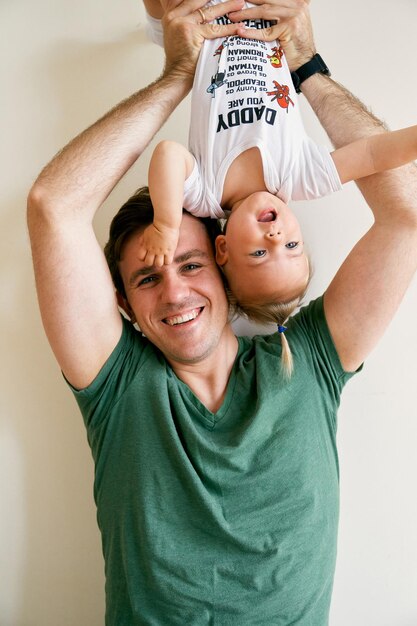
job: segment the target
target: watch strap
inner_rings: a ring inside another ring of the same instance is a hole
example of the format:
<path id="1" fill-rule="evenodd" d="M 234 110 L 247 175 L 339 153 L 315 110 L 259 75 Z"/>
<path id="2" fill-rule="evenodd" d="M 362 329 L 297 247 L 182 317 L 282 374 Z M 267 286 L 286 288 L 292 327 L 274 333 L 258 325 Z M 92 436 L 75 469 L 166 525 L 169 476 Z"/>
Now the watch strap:
<path id="1" fill-rule="evenodd" d="M 331 75 L 330 71 L 321 56 L 317 52 L 311 60 L 301 66 L 295 71 L 291 72 L 291 74 L 295 89 L 297 93 L 301 92 L 300 86 L 306 79 L 317 73 L 322 73 L 329 76 Z"/>

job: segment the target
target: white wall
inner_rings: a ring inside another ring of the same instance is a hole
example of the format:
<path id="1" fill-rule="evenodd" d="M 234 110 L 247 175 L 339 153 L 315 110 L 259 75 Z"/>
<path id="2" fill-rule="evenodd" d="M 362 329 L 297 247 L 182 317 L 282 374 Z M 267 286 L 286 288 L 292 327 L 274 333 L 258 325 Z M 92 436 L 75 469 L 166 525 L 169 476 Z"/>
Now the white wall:
<path id="1" fill-rule="evenodd" d="M 0 537 L 0 622 L 2 626 L 100 626 L 104 615 L 103 565 L 92 495 L 93 466 L 80 415 L 54 361 L 43 333 L 37 308 L 25 222 L 25 202 L 28 189 L 42 166 L 72 137 L 118 101 L 155 78 L 162 66 L 162 53 L 145 39 L 142 8 L 133 0 L 2 0 L 0 7 L 1 39 L 1 234 L 0 260 L 1 298 L 1 389 L 0 470 L 1 492 Z M 417 622 L 417 514 L 415 479 L 417 472 L 416 344 L 417 286 L 415 282 L 380 346 L 369 359 L 363 373 L 346 388 L 340 413 L 341 503 L 340 545 L 331 621 L 332 626 L 415 626 Z M 318 47 L 336 78 L 347 85 L 395 128 L 416 123 L 415 38 L 417 7 L 415 0 L 353 0 L 336 4 L 330 0 L 315 0 L 312 7 Z M 298 208 L 314 258 L 315 274 L 310 295 L 321 293 L 348 250 L 370 223 L 370 215 L 354 186 L 350 185 L 341 194 L 310 205 L 299 203 Z M 145 178 L 149 152 L 119 186 L 97 218 L 97 234 L 104 243 L 111 213 Z M 159 135 L 186 142 L 189 106 L 186 101 Z M 307 127 L 316 140 L 326 141 L 313 116 L 306 108 Z"/>

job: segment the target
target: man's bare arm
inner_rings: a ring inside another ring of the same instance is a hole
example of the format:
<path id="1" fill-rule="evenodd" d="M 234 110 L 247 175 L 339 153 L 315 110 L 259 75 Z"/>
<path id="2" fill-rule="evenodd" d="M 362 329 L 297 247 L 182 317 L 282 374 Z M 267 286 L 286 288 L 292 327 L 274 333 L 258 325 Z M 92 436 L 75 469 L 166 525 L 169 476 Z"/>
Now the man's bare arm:
<path id="1" fill-rule="evenodd" d="M 370 176 L 358 181 L 358 185 L 374 214 L 375 223 L 365 236 L 358 242 L 342 265 L 325 294 L 326 317 L 339 355 L 346 370 L 354 371 L 377 343 L 394 315 L 417 268 L 417 171 L 413 164 L 400 169 Z M 346 89 L 325 75 L 317 74 L 302 83 L 302 90 L 336 148 L 340 148 L 351 142 L 386 132 L 383 124 L 367 110 L 365 106 Z M 300 0 L 270 0 L 265 4 L 260 0 L 252 0 L 258 6 L 229 15 L 234 20 L 259 17 L 279 20 L 276 26 L 259 31 L 239 29 L 239 35 L 254 38 L 262 37 L 268 41 L 279 38 L 284 50 L 291 70 L 295 70 L 309 60 L 316 51 L 307 2 Z"/>
<path id="2" fill-rule="evenodd" d="M 70 382 L 78 388 L 86 387 L 94 378 L 115 346 L 121 334 L 121 323 L 112 283 L 103 253 L 95 237 L 92 225 L 94 215 L 114 186 L 142 152 L 154 134 L 187 92 L 187 84 L 163 78 L 125 101 L 70 143 L 42 172 L 31 190 L 28 201 L 28 221 L 39 302 L 46 334 L 60 366 Z"/>
<path id="3" fill-rule="evenodd" d="M 377 344 L 397 310 L 417 268 L 417 170 L 413 164 L 399 169 L 374 175 L 358 181 L 358 185 L 373 213 L 375 221 L 371 228 L 355 246 L 340 268 L 325 294 L 325 308 L 327 321 L 344 368 L 348 371 L 354 371 Z M 316 75 L 306 80 L 302 87 L 303 91 L 335 146 L 340 147 L 353 140 L 385 132 L 383 124 L 368 111 L 365 106 L 344 88 L 325 75 Z"/>
<path id="4" fill-rule="evenodd" d="M 95 377 L 115 346 L 121 334 L 121 321 L 108 268 L 93 231 L 92 222 L 95 213 L 124 174 L 129 169 L 170 114 L 191 88 L 198 53 L 204 38 L 232 34 L 236 29 L 236 25 L 222 26 L 199 25 L 200 15 L 194 11 L 201 2 L 194 0 L 187 0 L 176 9 L 171 10 L 164 18 L 167 54 L 165 71 L 159 80 L 124 101 L 66 146 L 41 173 L 30 192 L 28 200 L 28 221 L 40 308 L 45 329 L 53 351 L 65 375 L 74 386 L 80 388 L 87 386 Z M 231 0 L 217 9 L 219 15 L 241 5 L 241 0 Z"/>

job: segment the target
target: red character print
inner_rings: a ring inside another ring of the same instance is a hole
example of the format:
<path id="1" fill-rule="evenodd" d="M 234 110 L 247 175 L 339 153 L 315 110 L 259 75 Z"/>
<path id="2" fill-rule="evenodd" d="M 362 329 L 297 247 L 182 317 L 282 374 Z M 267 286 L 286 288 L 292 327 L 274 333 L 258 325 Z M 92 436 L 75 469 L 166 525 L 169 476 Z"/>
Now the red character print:
<path id="1" fill-rule="evenodd" d="M 277 46 L 271 49 L 272 55 L 267 55 L 267 59 L 268 57 L 272 66 L 277 68 L 282 67 L 282 62 L 281 60 L 284 53 L 283 49 L 280 45 L 279 48 Z"/>
<path id="2" fill-rule="evenodd" d="M 216 56 L 220 56 L 225 47 L 229 46 L 228 41 L 228 37 L 224 39 L 224 40 L 220 45 L 215 51 L 213 55 L 214 57 Z"/>
<path id="3" fill-rule="evenodd" d="M 280 85 L 277 81 L 273 81 L 275 87 L 274 91 L 267 92 L 267 96 L 273 96 L 271 101 L 277 100 L 278 105 L 283 108 L 287 110 L 288 114 L 288 109 L 290 102 L 294 106 L 293 102 L 289 96 L 289 87 L 286 85 Z"/>

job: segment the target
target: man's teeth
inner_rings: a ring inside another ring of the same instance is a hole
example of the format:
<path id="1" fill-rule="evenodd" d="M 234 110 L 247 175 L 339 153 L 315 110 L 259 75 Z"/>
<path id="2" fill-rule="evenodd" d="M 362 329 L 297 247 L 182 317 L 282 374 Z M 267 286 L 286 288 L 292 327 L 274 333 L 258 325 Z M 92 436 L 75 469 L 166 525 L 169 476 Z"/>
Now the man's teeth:
<path id="1" fill-rule="evenodd" d="M 196 318 L 201 310 L 198 307 L 197 309 L 193 309 L 192 311 L 179 315 L 167 318 L 165 320 L 166 323 L 171 326 L 178 325 Z"/>

